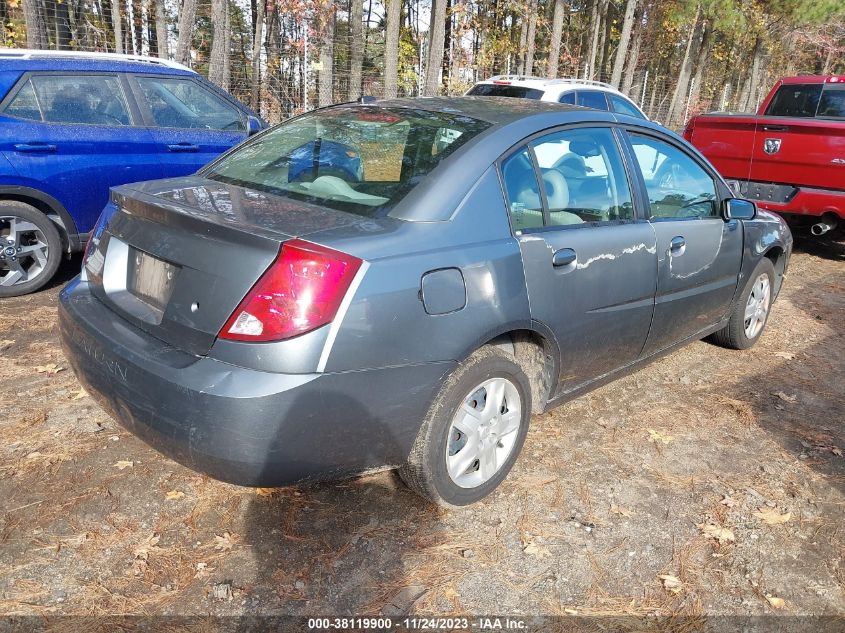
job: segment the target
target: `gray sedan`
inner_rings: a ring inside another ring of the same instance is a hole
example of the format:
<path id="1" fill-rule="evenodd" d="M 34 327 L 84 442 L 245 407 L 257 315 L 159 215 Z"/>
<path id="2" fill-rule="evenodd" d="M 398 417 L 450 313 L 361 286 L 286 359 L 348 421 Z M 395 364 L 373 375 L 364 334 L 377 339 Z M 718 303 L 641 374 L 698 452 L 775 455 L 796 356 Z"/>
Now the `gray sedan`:
<path id="1" fill-rule="evenodd" d="M 252 138 L 191 177 L 134 184 L 115 189 L 87 247 L 82 273 L 61 294 L 60 320 L 64 351 L 84 387 L 125 427 L 177 461 L 226 481 L 253 486 L 276 486 L 396 467 L 409 487 L 441 505 L 460 506 L 482 499 L 505 478 L 524 444 L 530 417 L 631 371 L 680 346 L 705 337 L 734 349 L 748 348 L 759 339 L 784 278 L 793 242 L 782 220 L 736 198 L 707 161 L 681 138 L 650 122 L 601 111 L 526 100 L 468 98 L 396 100 L 330 107 L 297 117 Z"/>

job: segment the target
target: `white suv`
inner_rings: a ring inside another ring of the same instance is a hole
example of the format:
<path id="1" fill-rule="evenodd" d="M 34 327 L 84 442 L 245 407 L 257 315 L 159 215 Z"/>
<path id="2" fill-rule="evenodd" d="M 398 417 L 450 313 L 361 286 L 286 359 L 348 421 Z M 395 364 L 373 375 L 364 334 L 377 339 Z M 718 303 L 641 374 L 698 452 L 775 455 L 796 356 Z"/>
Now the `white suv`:
<path id="1" fill-rule="evenodd" d="M 597 81 L 581 79 L 547 79 L 536 77 L 516 75 L 497 75 L 475 85 L 465 94 L 471 96 L 517 97 L 557 102 L 603 110 L 608 110 L 618 113 L 648 120 L 648 118 L 634 102 L 609 84 Z"/>

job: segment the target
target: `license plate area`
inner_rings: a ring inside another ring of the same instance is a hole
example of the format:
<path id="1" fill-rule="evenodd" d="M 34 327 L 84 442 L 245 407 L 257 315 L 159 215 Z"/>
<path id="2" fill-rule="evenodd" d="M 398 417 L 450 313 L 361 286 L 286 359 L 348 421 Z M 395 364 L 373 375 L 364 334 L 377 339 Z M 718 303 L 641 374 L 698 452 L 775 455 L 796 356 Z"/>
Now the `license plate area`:
<path id="1" fill-rule="evenodd" d="M 131 246 L 128 254 L 126 287 L 130 293 L 153 308 L 159 313 L 163 313 L 170 299 L 180 267 L 155 257 Z"/>

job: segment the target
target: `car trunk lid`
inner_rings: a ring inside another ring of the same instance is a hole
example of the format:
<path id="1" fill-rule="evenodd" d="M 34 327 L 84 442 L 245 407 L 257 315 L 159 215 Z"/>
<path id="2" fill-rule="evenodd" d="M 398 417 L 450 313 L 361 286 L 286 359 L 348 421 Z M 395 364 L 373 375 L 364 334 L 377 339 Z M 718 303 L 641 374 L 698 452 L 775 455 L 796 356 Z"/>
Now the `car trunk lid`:
<path id="1" fill-rule="evenodd" d="M 355 216 L 292 200 L 198 177 L 168 181 L 156 181 L 118 188 L 112 193 L 112 202 L 119 208 L 111 218 L 86 266 L 93 293 L 105 304 L 142 330 L 181 349 L 197 355 L 206 355 L 223 326 L 244 297 L 277 256 L 283 243 L 293 238 L 354 223 Z"/>

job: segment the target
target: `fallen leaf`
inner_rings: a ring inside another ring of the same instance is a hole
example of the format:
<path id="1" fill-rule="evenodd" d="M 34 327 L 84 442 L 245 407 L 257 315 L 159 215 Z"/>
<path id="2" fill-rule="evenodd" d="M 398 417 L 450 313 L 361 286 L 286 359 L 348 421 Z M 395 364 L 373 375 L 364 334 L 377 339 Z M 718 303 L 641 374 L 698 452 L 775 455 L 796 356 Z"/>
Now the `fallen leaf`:
<path id="1" fill-rule="evenodd" d="M 663 434 L 653 429 L 648 429 L 650 440 L 657 442 L 661 442 L 664 444 L 669 444 L 673 439 L 673 437 L 667 434 Z"/>
<path id="2" fill-rule="evenodd" d="M 567 614 L 572 615 L 577 615 L 578 613 L 577 609 L 569 608 L 564 608 L 564 612 Z"/>
<path id="3" fill-rule="evenodd" d="M 166 493 L 166 500 L 177 500 L 185 496 L 184 492 L 176 490 L 171 490 Z"/>
<path id="4" fill-rule="evenodd" d="M 254 490 L 256 495 L 264 497 L 270 497 L 274 495 L 278 490 L 278 488 L 255 488 Z"/>
<path id="5" fill-rule="evenodd" d="M 775 356 L 788 360 L 792 360 L 795 358 L 795 354 L 790 352 L 786 352 L 780 351 L 779 352 L 775 352 Z"/>
<path id="6" fill-rule="evenodd" d="M 4 339 L 5 340 L 0 340 L 0 353 L 4 352 L 7 349 L 12 346 L 15 342 L 16 341 L 12 340 Z"/>
<path id="7" fill-rule="evenodd" d="M 798 399 L 796 395 L 791 395 L 787 394 L 782 391 L 778 391 L 776 392 L 772 392 L 772 396 L 773 395 L 784 401 L 788 403 L 796 403 Z"/>
<path id="8" fill-rule="evenodd" d="M 54 363 L 50 363 L 46 365 L 41 365 L 36 367 L 36 372 L 41 373 L 45 373 L 53 375 L 58 373 L 64 370 L 66 368 L 61 367 Z"/>
<path id="9" fill-rule="evenodd" d="M 123 470 L 134 466 L 134 461 L 121 460 L 117 462 L 114 465 L 112 465 L 120 470 Z"/>
<path id="10" fill-rule="evenodd" d="M 728 542 L 735 542 L 735 536 L 730 529 L 717 526 L 713 524 L 700 524 L 699 527 L 705 537 L 715 539 L 721 544 Z"/>
<path id="11" fill-rule="evenodd" d="M 34 452 L 27 454 L 26 457 L 28 459 L 34 459 L 39 457 L 43 454 L 42 453 L 38 451 L 34 451 Z"/>
<path id="12" fill-rule="evenodd" d="M 832 447 L 834 448 L 831 448 L 831 453 L 838 456 L 843 456 L 843 452 L 840 448 L 836 447 Z"/>
<path id="13" fill-rule="evenodd" d="M 611 513 L 619 514 L 626 517 L 630 517 L 634 514 L 631 511 L 621 506 L 615 504 L 611 504 L 610 509 Z"/>
<path id="14" fill-rule="evenodd" d="M 729 495 L 725 494 L 720 502 L 720 504 L 724 505 L 730 508 L 730 507 L 734 507 L 736 504 L 735 500 L 730 497 Z"/>
<path id="15" fill-rule="evenodd" d="M 83 389 L 81 387 L 78 391 L 72 392 L 72 396 L 71 400 L 79 400 L 84 398 L 88 396 L 87 392 Z"/>
<path id="16" fill-rule="evenodd" d="M 776 609 L 780 609 L 785 606 L 785 602 L 782 598 L 766 595 L 767 600 L 772 607 Z"/>
<path id="17" fill-rule="evenodd" d="M 238 536 L 229 532 L 225 532 L 223 536 L 215 535 L 215 549 L 222 551 L 227 551 L 232 549 L 234 545 L 238 540 Z"/>
<path id="18" fill-rule="evenodd" d="M 675 594 L 680 593 L 683 589 L 683 584 L 681 580 L 676 577 L 671 575 L 659 575 L 658 577 L 663 583 L 664 588 L 670 593 Z"/>
<path id="19" fill-rule="evenodd" d="M 523 548 L 523 552 L 527 554 L 535 556 L 539 558 L 543 558 L 550 555 L 548 549 L 540 545 L 534 543 L 530 543 Z"/>
<path id="20" fill-rule="evenodd" d="M 791 511 L 782 515 L 778 509 L 763 506 L 758 509 L 758 511 L 753 513 L 754 516 L 762 520 L 769 525 L 776 525 L 788 522 L 791 518 Z"/>

